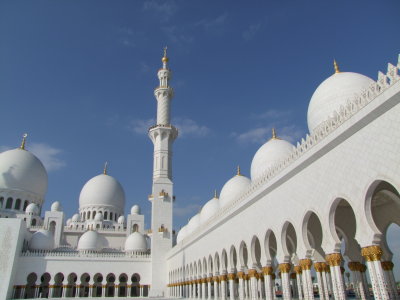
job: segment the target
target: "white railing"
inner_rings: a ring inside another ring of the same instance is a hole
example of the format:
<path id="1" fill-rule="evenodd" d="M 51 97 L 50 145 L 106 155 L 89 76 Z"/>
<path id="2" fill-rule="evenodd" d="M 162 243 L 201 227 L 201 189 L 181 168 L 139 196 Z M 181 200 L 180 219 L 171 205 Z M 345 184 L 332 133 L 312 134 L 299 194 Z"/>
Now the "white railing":
<path id="1" fill-rule="evenodd" d="M 106 252 L 84 251 L 77 251 L 72 249 L 69 251 L 58 251 L 40 250 L 26 251 L 21 253 L 21 256 L 26 257 L 73 257 L 80 258 L 78 257 L 89 258 L 119 258 L 124 259 L 128 258 L 141 259 L 147 259 L 151 258 L 151 254 L 149 251 L 143 252 L 139 251 L 125 252 Z"/>

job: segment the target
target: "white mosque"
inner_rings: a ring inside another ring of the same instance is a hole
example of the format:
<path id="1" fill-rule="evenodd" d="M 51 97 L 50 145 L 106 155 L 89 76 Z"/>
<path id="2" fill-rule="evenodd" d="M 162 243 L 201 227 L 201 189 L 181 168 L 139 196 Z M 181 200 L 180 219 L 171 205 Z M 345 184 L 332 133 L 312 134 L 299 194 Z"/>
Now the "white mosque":
<path id="1" fill-rule="evenodd" d="M 47 190 L 48 176 L 43 164 L 25 146 L 26 135 L 20 147 L 0 153 L 0 299 L 122 297 L 186 298 L 208 300 L 273 300 L 280 296 L 285 300 L 298 299 L 345 300 L 351 291 L 358 299 L 400 300 L 393 273 L 392 253 L 386 239 L 387 228 L 394 223 L 400 226 L 400 59 L 396 67 L 390 63 L 386 74 L 379 72 L 377 82 L 359 73 L 340 72 L 335 62 L 335 73 L 320 84 L 311 97 L 307 118 L 310 133 L 295 145 L 281 139 L 274 131 L 271 138 L 255 153 L 251 166 L 251 178 L 244 177 L 240 171 L 223 186 L 219 197 L 215 195 L 175 236 L 173 225 L 172 145 L 179 133 L 170 120 L 173 91 L 170 85 L 171 72 L 165 50 L 161 68 L 158 72 L 159 85 L 154 92 L 157 102 L 157 123 L 149 129 L 148 134 L 154 145 L 153 182 L 150 200 L 152 205 L 151 228 L 144 229 L 144 217 L 136 204 L 126 216 L 124 190 L 118 181 L 105 171 L 86 182 L 81 191 L 78 212 L 68 219 L 59 202 L 52 203 L 50 211 L 41 212 Z M 345 267 L 351 272 L 351 282 L 344 277 Z"/>

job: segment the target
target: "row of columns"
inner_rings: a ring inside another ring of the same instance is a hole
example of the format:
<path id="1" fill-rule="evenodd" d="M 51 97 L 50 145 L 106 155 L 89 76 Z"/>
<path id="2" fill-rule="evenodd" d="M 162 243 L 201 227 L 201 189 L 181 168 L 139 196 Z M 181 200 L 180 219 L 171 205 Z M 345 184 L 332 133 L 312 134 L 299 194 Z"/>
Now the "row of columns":
<path id="1" fill-rule="evenodd" d="M 249 269 L 247 273 L 241 272 L 212 276 L 192 280 L 169 284 L 169 296 L 178 298 L 185 297 L 207 300 L 215 299 L 226 300 L 258 300 L 262 299 L 271 300 L 276 299 L 275 284 L 275 276 L 273 266 L 264 266 L 261 270 Z M 314 300 L 314 292 L 311 271 L 313 265 L 316 273 L 319 296 L 320 300 L 329 300 L 331 296 L 336 300 L 346 300 L 346 293 L 344 276 L 343 260 L 340 253 L 332 253 L 325 256 L 325 261 L 313 262 L 310 258 L 301 259 L 296 266 L 288 262 L 279 264 L 278 268 L 281 279 L 282 295 L 284 300 L 290 300 L 294 298 L 302 300 Z M 368 270 L 375 300 L 400 300 L 397 290 L 393 270 L 393 263 L 389 261 L 381 261 L 382 255 L 382 249 L 377 245 L 362 248 L 361 252 L 366 264 L 355 261 L 349 262 L 348 266 L 353 275 L 353 286 L 357 299 L 366 300 L 370 298 L 366 274 L 366 270 Z"/>
<path id="2" fill-rule="evenodd" d="M 60 298 L 73 297 L 77 298 L 84 297 L 100 297 L 94 294 L 93 290 L 101 286 L 102 290 L 101 297 L 106 297 L 106 288 L 110 285 L 51 285 L 45 286 L 37 285 L 33 286 L 21 285 L 15 285 L 13 291 L 13 299 L 24 299 L 26 295 L 25 294 L 27 288 L 34 288 L 33 298 L 42 298 L 44 295 L 41 294 L 41 287 L 44 291 L 44 288 L 48 289 L 47 298 Z M 132 292 L 132 288 L 137 287 L 139 290 L 139 295 L 134 295 L 137 297 L 144 297 L 144 289 L 146 286 L 149 290 L 149 285 L 127 285 L 113 285 L 114 289 L 114 297 L 118 297 L 120 287 L 124 287 L 127 289 L 126 294 L 122 297 L 133 297 Z M 81 295 L 81 290 L 87 287 L 88 289 L 88 296 Z M 72 295 L 75 288 L 75 296 Z"/>

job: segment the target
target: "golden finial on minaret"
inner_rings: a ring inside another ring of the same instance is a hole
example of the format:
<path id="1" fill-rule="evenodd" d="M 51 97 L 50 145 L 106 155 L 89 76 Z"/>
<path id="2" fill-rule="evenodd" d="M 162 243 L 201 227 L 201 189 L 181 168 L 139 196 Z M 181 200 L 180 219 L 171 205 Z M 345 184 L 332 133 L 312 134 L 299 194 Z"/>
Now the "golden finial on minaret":
<path id="1" fill-rule="evenodd" d="M 242 176 L 240 167 L 238 164 L 237 169 L 237 174 L 235 175 L 239 176 Z"/>
<path id="2" fill-rule="evenodd" d="M 25 150 L 26 139 L 28 135 L 26 132 L 24 135 L 23 133 L 23 138 L 21 144 L 20 149 Z"/>
<path id="3" fill-rule="evenodd" d="M 334 65 L 335 73 L 340 73 L 340 71 L 337 63 L 335 59 L 334 60 Z"/>
<path id="4" fill-rule="evenodd" d="M 214 190 L 214 198 L 218 199 L 218 195 L 217 190 Z"/>
<path id="5" fill-rule="evenodd" d="M 277 139 L 276 131 L 275 128 L 272 128 L 272 139 Z"/>
<path id="6" fill-rule="evenodd" d="M 167 56 L 167 46 L 165 46 L 163 50 L 164 50 L 164 56 L 162 57 L 162 61 L 165 65 L 169 60 L 169 58 Z"/>
<path id="7" fill-rule="evenodd" d="M 107 175 L 107 172 L 108 162 L 105 162 L 103 172 L 104 175 Z"/>

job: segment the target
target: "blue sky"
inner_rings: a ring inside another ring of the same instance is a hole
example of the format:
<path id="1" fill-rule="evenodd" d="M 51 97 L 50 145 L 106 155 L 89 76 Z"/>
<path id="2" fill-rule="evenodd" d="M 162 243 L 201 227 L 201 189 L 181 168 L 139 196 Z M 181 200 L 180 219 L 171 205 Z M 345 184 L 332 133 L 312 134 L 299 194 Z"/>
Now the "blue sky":
<path id="1" fill-rule="evenodd" d="M 0 146 L 4 149 L 18 146 L 24 131 L 29 133 L 27 147 L 43 160 L 49 172 L 49 188 L 45 206 L 46 210 L 56 200 L 61 202 L 68 216 L 77 211 L 79 194 L 85 182 L 102 171 L 104 162 L 109 161 L 109 173 L 120 181 L 126 191 L 126 213 L 133 204 L 139 204 L 149 221 L 150 204 L 146 196 L 151 192 L 152 144 L 146 134 L 155 117 L 156 105 L 153 90 L 158 84 L 156 73 L 161 64 L 162 47 L 168 45 L 175 95 L 172 108 L 173 122 L 180 129 L 181 135 L 174 145 L 174 178 L 177 201 L 175 227 L 179 228 L 235 173 L 236 166 L 240 164 L 244 174 L 248 176 L 251 160 L 257 150 L 270 136 L 271 127 L 276 127 L 279 135 L 295 142 L 307 133 L 306 114 L 309 100 L 318 84 L 333 73 L 332 60 L 337 59 L 341 70 L 361 73 L 376 79 L 378 70 L 385 71 L 387 62 L 396 63 L 400 44 L 398 37 L 400 2 L 396 1 L 103 1 L 4 1 L 0 1 L 0 96 L 2 107 L 0 133 Z"/>

